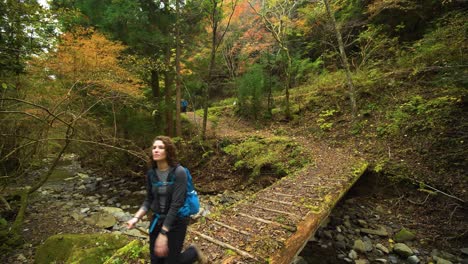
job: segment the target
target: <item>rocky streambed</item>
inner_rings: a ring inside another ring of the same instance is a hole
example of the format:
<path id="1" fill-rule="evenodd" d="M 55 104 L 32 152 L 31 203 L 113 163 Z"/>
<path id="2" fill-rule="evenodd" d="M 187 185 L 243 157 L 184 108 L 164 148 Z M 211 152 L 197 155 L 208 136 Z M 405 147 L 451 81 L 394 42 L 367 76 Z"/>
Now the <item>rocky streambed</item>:
<path id="1" fill-rule="evenodd" d="M 442 235 L 433 233 L 433 228 L 448 229 L 451 221 L 454 228 L 466 225 L 466 219 L 453 219 L 454 215 L 432 215 L 433 225 L 428 225 L 422 215 L 427 214 L 427 206 L 423 204 L 406 203 L 401 200 L 386 197 L 390 199 L 372 197 L 371 195 L 351 195 L 347 196 L 335 207 L 330 216 L 322 225 L 305 247 L 295 263 L 323 264 L 346 263 L 368 264 L 373 263 L 408 264 L 428 263 L 445 264 L 455 263 L 468 264 L 468 246 L 462 242 L 452 244 L 448 243 L 451 235 L 442 231 Z M 446 222 L 437 227 L 437 223 L 445 220 Z M 410 208 L 407 204 L 414 205 Z"/>
<path id="2" fill-rule="evenodd" d="M 49 182 L 42 187 L 31 199 L 22 232 L 26 242 L 16 253 L 9 256 L 4 263 L 34 263 L 37 249 L 49 236 L 64 234 L 101 234 L 105 236 L 111 234 L 120 235 L 140 242 L 139 247 L 146 247 L 147 235 L 141 232 L 147 230 L 149 223 L 146 218 L 138 224 L 139 229 L 127 230 L 125 224 L 139 207 L 145 196 L 145 177 L 126 178 L 124 179 L 95 176 L 93 172 L 84 170 L 77 164 L 76 157 L 70 156 L 68 164 L 60 166 Z M 388 202 L 364 196 L 355 196 L 351 194 L 343 198 L 293 263 L 312 263 L 323 264 L 346 263 L 380 263 L 401 264 L 433 263 L 442 264 L 457 263 L 468 264 L 468 250 L 466 246 L 442 247 L 448 243 L 436 243 L 424 225 L 420 226 L 416 224 L 421 219 L 407 220 L 424 212 L 397 210 Z M 202 214 L 208 214 L 212 206 L 233 204 L 245 195 L 228 191 L 216 196 L 202 196 Z M 98 247 L 107 242 L 96 242 Z"/>

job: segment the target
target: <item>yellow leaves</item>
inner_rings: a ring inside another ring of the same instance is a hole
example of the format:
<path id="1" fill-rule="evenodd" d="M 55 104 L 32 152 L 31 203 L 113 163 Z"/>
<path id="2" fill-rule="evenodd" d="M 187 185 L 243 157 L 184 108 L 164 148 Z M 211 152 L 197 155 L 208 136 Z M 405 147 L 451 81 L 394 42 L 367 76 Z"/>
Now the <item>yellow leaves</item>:
<path id="1" fill-rule="evenodd" d="M 119 57 L 125 46 L 119 43 L 107 39 L 102 33 L 89 29 L 80 28 L 72 32 L 68 32 L 62 35 L 58 48 L 53 59 L 48 66 L 61 79 L 74 83 L 78 82 L 86 84 L 91 84 L 100 88 L 91 93 L 99 93 L 103 91 L 116 91 L 134 96 L 140 95 L 139 86 L 139 80 L 119 65 Z"/>

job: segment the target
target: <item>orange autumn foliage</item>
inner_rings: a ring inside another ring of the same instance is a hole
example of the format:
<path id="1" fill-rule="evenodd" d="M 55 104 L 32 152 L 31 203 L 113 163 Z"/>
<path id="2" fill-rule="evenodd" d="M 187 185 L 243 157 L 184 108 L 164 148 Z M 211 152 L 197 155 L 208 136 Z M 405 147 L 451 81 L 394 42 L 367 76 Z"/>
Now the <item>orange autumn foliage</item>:
<path id="1" fill-rule="evenodd" d="M 140 81 L 125 69 L 119 65 L 118 57 L 125 48 L 122 44 L 109 40 L 102 34 L 91 29 L 80 28 L 72 32 L 68 32 L 62 35 L 58 46 L 53 58 L 48 66 L 59 79 L 67 81 L 73 84 L 78 83 L 88 87 L 88 93 L 96 95 L 111 92 L 117 92 L 133 96 L 141 96 Z"/>
<path id="2" fill-rule="evenodd" d="M 241 0 L 236 7 L 232 20 L 232 28 L 234 28 L 241 33 L 239 37 L 231 49 L 231 52 L 246 59 L 239 64 L 239 72 L 243 72 L 246 65 L 251 65 L 257 61 L 261 52 L 268 52 L 274 45 L 274 40 L 266 29 L 262 23 L 260 18 L 252 9 L 248 0 Z"/>

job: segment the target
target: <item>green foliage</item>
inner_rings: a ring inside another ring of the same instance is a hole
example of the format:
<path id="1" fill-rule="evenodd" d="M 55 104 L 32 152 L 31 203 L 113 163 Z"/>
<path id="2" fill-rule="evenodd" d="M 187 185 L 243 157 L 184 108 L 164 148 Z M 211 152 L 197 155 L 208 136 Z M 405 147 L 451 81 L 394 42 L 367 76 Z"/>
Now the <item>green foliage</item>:
<path id="1" fill-rule="evenodd" d="M 379 127 L 378 130 L 381 134 L 396 135 L 401 135 L 407 133 L 418 133 L 443 127 L 444 123 L 449 119 L 454 104 L 460 102 L 461 98 L 450 96 L 443 96 L 430 99 L 425 99 L 421 96 L 415 95 L 406 102 L 400 105 L 395 109 L 387 114 L 387 118 L 389 119 L 390 123 L 384 126 Z"/>
<path id="2" fill-rule="evenodd" d="M 238 113 L 243 116 L 248 117 L 252 117 L 256 120 L 260 118 L 262 113 L 264 113 L 266 108 L 266 92 L 265 85 L 264 72 L 262 66 L 258 64 L 255 64 L 243 75 L 236 80 L 237 85 L 238 89 Z"/>
<path id="3" fill-rule="evenodd" d="M 44 25 L 43 23 L 47 17 L 47 12 L 41 8 L 37 1 L 25 0 L 27 1 L 0 1 L 0 11 L 2 14 L 2 18 L 0 21 L 0 30 L 1 34 L 0 41 L 0 77 L 4 78 L 7 76 L 17 76 L 17 74 L 23 73 L 26 66 L 26 62 L 32 55 L 41 53 L 43 47 L 47 47 L 51 40 L 53 42 L 52 34 L 53 26 L 49 25 Z"/>
<path id="4" fill-rule="evenodd" d="M 310 58 L 300 59 L 302 58 L 293 58 L 292 62 L 291 71 L 292 76 L 294 81 L 294 86 L 304 83 L 310 79 L 312 73 L 316 73 L 320 72 L 320 70 L 323 64 L 323 60 L 320 58 L 316 59 L 315 61 L 311 61 Z"/>
<path id="5" fill-rule="evenodd" d="M 272 171 L 279 176 L 284 176 L 304 166 L 308 161 L 304 159 L 304 155 L 303 154 L 305 150 L 291 139 L 284 137 L 261 138 L 255 137 L 251 137 L 238 144 L 231 144 L 222 149 L 227 153 L 233 156 L 238 160 L 234 165 L 236 169 L 246 169 L 251 170 L 250 179 L 252 181 L 266 171 Z"/>
<path id="6" fill-rule="evenodd" d="M 358 58 L 359 62 L 356 66 L 359 69 L 366 67 L 376 67 L 374 66 L 389 64 L 389 62 L 395 58 L 395 56 L 399 50 L 398 40 L 396 37 L 392 38 L 384 34 L 381 25 L 375 25 L 369 24 L 365 30 L 360 32 L 356 40 L 358 45 L 358 51 L 351 52 L 351 56 L 354 56 Z"/>
<path id="7" fill-rule="evenodd" d="M 327 110 L 323 110 L 319 115 L 319 117 L 316 121 L 322 131 L 330 131 L 333 126 L 333 122 L 331 122 L 332 118 L 335 114 L 338 111 L 335 109 L 331 109 Z"/>
<path id="8" fill-rule="evenodd" d="M 410 67 L 414 69 L 413 75 L 414 74 L 428 67 L 435 66 L 446 67 L 466 64 L 466 58 L 462 55 L 467 53 L 466 37 L 466 33 L 468 30 L 468 21 L 464 12 L 452 12 L 437 20 L 433 30 L 424 35 L 422 39 L 414 43 L 410 52 L 400 58 L 399 64 L 405 67 Z"/>

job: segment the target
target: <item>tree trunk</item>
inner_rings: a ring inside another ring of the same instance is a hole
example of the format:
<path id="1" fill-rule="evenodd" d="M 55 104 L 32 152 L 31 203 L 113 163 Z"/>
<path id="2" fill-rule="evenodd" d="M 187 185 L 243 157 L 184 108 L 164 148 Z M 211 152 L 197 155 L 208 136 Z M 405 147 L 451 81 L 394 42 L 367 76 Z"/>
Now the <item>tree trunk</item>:
<path id="1" fill-rule="evenodd" d="M 152 91 L 153 96 L 156 102 L 159 101 L 160 97 L 160 93 L 159 78 L 159 74 L 157 70 L 153 69 L 152 71 L 151 69 L 151 78 L 150 83 Z"/>
<path id="2" fill-rule="evenodd" d="M 163 129 L 163 125 L 162 112 L 163 111 L 161 101 L 161 94 L 159 80 L 159 73 L 158 71 L 153 69 L 151 72 L 151 78 L 150 83 L 152 91 L 153 97 L 153 101 L 154 109 L 153 113 L 152 113 L 155 126 L 157 133 L 161 133 Z"/>
<path id="3" fill-rule="evenodd" d="M 172 138 L 174 130 L 173 125 L 174 121 L 173 120 L 173 113 L 171 105 L 172 105 L 172 99 L 171 101 L 172 93 L 171 88 L 173 80 L 172 75 L 170 71 L 167 71 L 164 73 L 165 77 L 165 104 L 166 124 L 166 135 Z M 170 66 L 171 57 L 172 53 L 171 52 L 171 47 L 168 45 L 166 48 L 166 64 Z"/>
<path id="4" fill-rule="evenodd" d="M 216 40 L 216 36 L 219 23 L 216 17 L 217 7 L 217 1 L 213 1 L 213 8 L 211 17 L 212 21 L 212 44 L 211 48 L 210 61 L 208 75 L 207 79 L 208 83 L 207 87 L 205 89 L 204 112 L 203 116 L 202 139 L 206 139 L 207 120 L 208 116 L 208 112 L 209 98 L 212 82 L 212 77 L 216 56 L 216 48 L 217 44 Z"/>
<path id="5" fill-rule="evenodd" d="M 355 118 L 357 113 L 356 98 L 356 94 L 354 85 L 352 79 L 349 65 L 342 38 L 341 33 L 337 25 L 334 15 L 331 10 L 328 0 L 323 0 L 324 4 L 325 4 L 326 10 L 331 20 L 336 36 L 338 43 L 341 58 L 345 71 L 348 86 L 351 105 L 353 118 Z"/>
<path id="6" fill-rule="evenodd" d="M 176 77 L 176 105 L 175 103 L 176 109 L 176 134 L 177 138 L 182 136 L 181 123 L 181 86 L 180 63 L 180 55 L 181 49 L 180 44 L 180 33 L 179 24 L 180 0 L 177 0 L 176 3 L 176 41 L 175 39 L 176 45 L 176 55 L 175 59 Z"/>
<path id="7" fill-rule="evenodd" d="M 290 120 L 291 118 L 290 105 L 290 95 L 289 91 L 291 87 L 291 74 L 292 60 L 290 56 L 289 51 L 287 47 L 282 48 L 284 49 L 287 56 L 287 67 L 286 71 L 287 77 L 287 81 L 285 89 L 285 94 L 286 104 L 285 115 L 287 120 Z"/>

